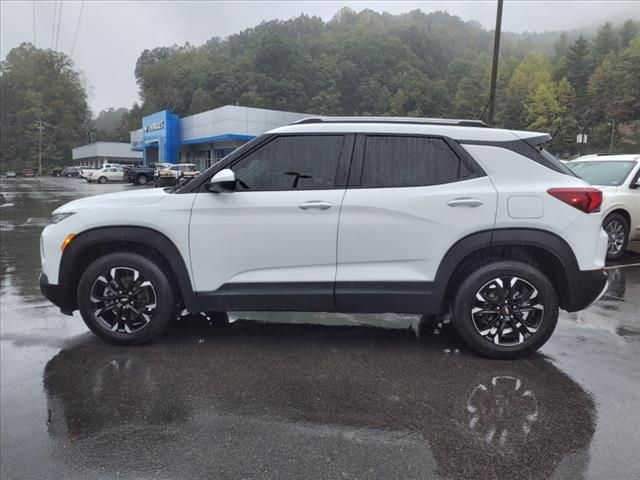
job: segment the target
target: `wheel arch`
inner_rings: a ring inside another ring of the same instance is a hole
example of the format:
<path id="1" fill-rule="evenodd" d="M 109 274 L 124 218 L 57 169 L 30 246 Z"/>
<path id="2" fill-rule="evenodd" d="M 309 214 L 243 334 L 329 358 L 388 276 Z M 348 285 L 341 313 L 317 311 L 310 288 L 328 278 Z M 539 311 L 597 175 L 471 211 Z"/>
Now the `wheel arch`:
<path id="1" fill-rule="evenodd" d="M 619 214 L 623 216 L 627 222 L 627 226 L 631 227 L 631 216 L 630 214 L 624 207 L 620 206 L 616 206 L 611 209 L 611 210 L 606 212 L 604 216 L 603 222 L 603 226 L 608 217 L 612 215 L 613 214 Z"/>
<path id="2" fill-rule="evenodd" d="M 186 308 L 191 312 L 196 312 L 200 311 L 198 299 L 194 291 L 188 269 L 182 256 L 173 242 L 163 234 L 153 229 L 145 227 L 117 226 L 94 228 L 78 234 L 65 250 L 62 256 L 60 266 L 59 283 L 67 286 L 66 290 L 70 296 L 68 300 L 73 309 L 77 308 L 76 294 L 78 283 L 82 273 L 93 260 L 109 253 L 126 251 L 139 254 L 158 262 L 167 271 L 173 286 L 180 296 Z"/>
<path id="3" fill-rule="evenodd" d="M 451 302 L 457 288 L 465 277 L 474 270 L 492 261 L 505 260 L 519 261 L 533 265 L 548 276 L 555 289 L 562 308 L 570 309 L 572 304 L 572 281 L 579 271 L 577 261 L 570 246 L 560 237 L 550 232 L 534 229 L 498 229 L 498 230 L 476 233 L 462 239 L 452 246 L 443 259 L 436 274 L 436 284 L 441 286 L 444 309 Z"/>

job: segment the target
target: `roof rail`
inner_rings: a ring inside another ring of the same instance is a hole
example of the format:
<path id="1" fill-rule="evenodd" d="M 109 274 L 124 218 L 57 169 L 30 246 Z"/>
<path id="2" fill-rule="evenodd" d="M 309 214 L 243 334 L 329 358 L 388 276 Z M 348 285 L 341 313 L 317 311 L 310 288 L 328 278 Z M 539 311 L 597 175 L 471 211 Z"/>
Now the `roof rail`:
<path id="1" fill-rule="evenodd" d="M 480 120 L 450 119 L 431 118 L 409 117 L 399 117 L 351 116 L 340 117 L 338 116 L 315 116 L 313 117 L 308 117 L 292 123 L 292 125 L 322 123 L 392 123 L 411 124 L 434 125 L 459 126 L 489 128 L 494 128 Z"/>

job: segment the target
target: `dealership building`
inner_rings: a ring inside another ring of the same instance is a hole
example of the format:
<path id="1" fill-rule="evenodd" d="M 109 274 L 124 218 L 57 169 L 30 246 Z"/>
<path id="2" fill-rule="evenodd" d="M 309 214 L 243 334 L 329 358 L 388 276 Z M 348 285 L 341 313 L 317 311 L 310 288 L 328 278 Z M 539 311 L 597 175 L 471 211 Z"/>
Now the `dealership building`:
<path id="1" fill-rule="evenodd" d="M 103 142 L 99 141 L 77 147 L 72 149 L 72 158 L 75 165 L 93 168 L 97 168 L 106 163 L 131 164 L 139 164 L 142 160 L 142 153 L 131 150 L 130 144 L 117 142 Z"/>
<path id="2" fill-rule="evenodd" d="M 166 109 L 142 118 L 142 129 L 130 132 L 130 150 L 142 156 L 142 164 L 148 165 L 157 162 L 180 163 L 194 163 L 199 170 L 207 168 L 239 146 L 269 130 L 297 121 L 311 115 L 307 114 L 237 106 L 225 106 L 182 118 Z"/>

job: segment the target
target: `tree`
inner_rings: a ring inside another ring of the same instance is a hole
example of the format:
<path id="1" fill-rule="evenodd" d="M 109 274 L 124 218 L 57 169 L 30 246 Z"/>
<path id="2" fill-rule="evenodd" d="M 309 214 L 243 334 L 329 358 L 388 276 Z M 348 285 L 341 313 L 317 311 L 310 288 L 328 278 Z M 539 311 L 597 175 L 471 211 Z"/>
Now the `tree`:
<path id="1" fill-rule="evenodd" d="M 628 46 L 635 37 L 639 35 L 640 31 L 640 28 L 638 23 L 631 20 L 627 20 L 619 29 L 618 34 L 620 41 L 620 47 L 624 49 Z"/>
<path id="2" fill-rule="evenodd" d="M 540 56 L 533 54 L 528 54 L 514 71 L 506 91 L 507 99 L 502 113 L 501 114 L 502 122 L 510 128 L 523 129 L 527 127 L 531 122 L 527 108 L 527 104 L 535 93 L 537 92 L 541 84 L 547 84 L 551 83 L 551 76 L 549 64 Z"/>
<path id="3" fill-rule="evenodd" d="M 42 135 L 42 150 L 43 166 L 46 168 L 71 162 L 71 148 L 86 142 L 91 119 L 86 92 L 79 73 L 74 70 L 71 59 L 62 53 L 50 50 L 38 49 L 27 42 L 9 51 L 0 68 L 0 102 L 2 106 L 0 110 L 0 161 L 2 168 L 20 169 L 26 167 L 34 168 L 38 166 L 38 148 L 39 132 L 35 124 L 39 121 L 46 122 Z"/>
<path id="4" fill-rule="evenodd" d="M 589 58 L 589 49 L 587 40 L 581 35 L 576 42 L 570 47 L 566 57 L 566 71 L 568 80 L 571 84 L 576 93 L 576 113 L 580 122 L 584 123 L 588 107 L 587 84 L 592 71 L 591 62 Z"/>
<path id="5" fill-rule="evenodd" d="M 121 124 L 123 117 L 128 113 L 127 109 L 122 107 L 117 109 L 109 108 L 100 112 L 93 123 L 96 134 L 94 140 L 99 141 L 129 142 L 129 135 L 123 136 L 119 128 Z"/>
<path id="6" fill-rule="evenodd" d="M 194 92 L 192 96 L 191 103 L 189 109 L 189 114 L 194 114 L 206 111 L 212 109 L 214 105 L 211 95 L 208 92 L 201 88 L 197 88 Z"/>
<path id="7" fill-rule="evenodd" d="M 599 29 L 595 38 L 594 37 L 592 48 L 593 64 L 597 65 L 600 64 L 607 54 L 617 51 L 619 48 L 619 38 L 611 23 L 607 22 Z"/>

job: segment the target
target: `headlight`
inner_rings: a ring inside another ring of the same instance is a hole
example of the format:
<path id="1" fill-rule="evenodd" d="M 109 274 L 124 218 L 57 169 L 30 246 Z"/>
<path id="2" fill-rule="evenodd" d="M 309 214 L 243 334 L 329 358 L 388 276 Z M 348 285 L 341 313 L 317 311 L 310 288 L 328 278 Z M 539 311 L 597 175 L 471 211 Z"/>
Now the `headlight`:
<path id="1" fill-rule="evenodd" d="M 66 218 L 76 213 L 77 212 L 64 212 L 62 213 L 56 213 L 52 214 L 51 218 L 51 222 L 52 224 L 56 224 L 60 222 Z"/>

